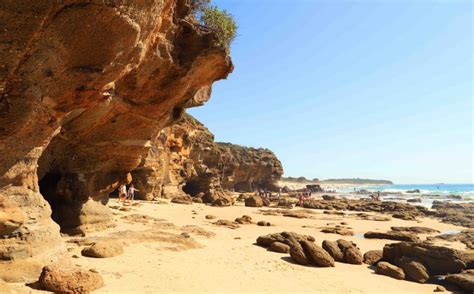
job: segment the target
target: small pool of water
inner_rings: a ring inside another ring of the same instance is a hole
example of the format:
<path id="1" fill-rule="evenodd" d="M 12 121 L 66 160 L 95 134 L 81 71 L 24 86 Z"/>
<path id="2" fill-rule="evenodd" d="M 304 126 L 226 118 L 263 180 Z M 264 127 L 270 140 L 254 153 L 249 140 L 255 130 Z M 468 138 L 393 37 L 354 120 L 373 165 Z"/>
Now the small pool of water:
<path id="1" fill-rule="evenodd" d="M 364 233 L 355 233 L 354 236 L 359 239 L 364 239 Z"/>
<path id="2" fill-rule="evenodd" d="M 442 235 L 450 235 L 457 234 L 461 232 L 460 230 L 445 230 L 447 231 L 443 231 L 439 234 Z"/>

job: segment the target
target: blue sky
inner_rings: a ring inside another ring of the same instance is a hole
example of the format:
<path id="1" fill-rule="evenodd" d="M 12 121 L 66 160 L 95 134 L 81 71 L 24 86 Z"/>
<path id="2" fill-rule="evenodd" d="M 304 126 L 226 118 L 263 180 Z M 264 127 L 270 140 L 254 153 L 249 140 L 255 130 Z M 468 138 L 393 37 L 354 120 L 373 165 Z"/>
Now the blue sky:
<path id="1" fill-rule="evenodd" d="M 205 106 L 189 110 L 215 134 L 216 140 L 257 147 L 268 147 L 282 160 L 286 176 L 305 176 L 309 178 L 333 178 L 352 177 L 389 179 L 399 183 L 473 183 L 474 150 L 473 125 L 473 6 L 471 1 L 414 1 L 262 0 L 223 0 L 213 2 L 233 14 L 239 26 L 238 36 L 232 46 L 232 56 L 235 69 L 228 79 L 215 83 L 211 100 Z"/>

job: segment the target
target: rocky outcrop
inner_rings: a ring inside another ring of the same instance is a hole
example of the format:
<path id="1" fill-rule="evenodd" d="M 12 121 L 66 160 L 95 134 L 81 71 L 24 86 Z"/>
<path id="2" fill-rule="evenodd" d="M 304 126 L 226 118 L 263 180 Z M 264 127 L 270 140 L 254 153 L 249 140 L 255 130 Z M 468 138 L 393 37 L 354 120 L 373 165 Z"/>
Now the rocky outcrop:
<path id="1" fill-rule="evenodd" d="M 415 235 L 414 234 L 400 231 L 396 231 L 380 232 L 369 231 L 364 234 L 364 238 L 373 239 L 383 239 L 394 240 L 412 242 L 421 242 L 420 238 Z"/>
<path id="2" fill-rule="evenodd" d="M 375 264 L 382 259 L 383 253 L 383 251 L 381 250 L 370 250 L 366 252 L 363 257 L 364 259 L 364 263 L 369 265 L 373 265 Z"/>
<path id="3" fill-rule="evenodd" d="M 455 284 L 468 293 L 473 293 L 474 291 L 474 270 L 467 270 L 457 274 L 448 275 L 445 280 L 450 283 Z"/>
<path id="4" fill-rule="evenodd" d="M 377 274 L 389 276 L 396 279 L 402 280 L 405 278 L 405 274 L 402 269 L 394 265 L 384 261 L 377 263 L 377 265 L 375 271 Z"/>
<path id="5" fill-rule="evenodd" d="M 80 269 L 66 269 L 56 266 L 48 266 L 43 268 L 41 275 L 39 279 L 39 284 L 42 288 L 42 289 L 57 293 L 88 293 L 104 286 L 103 280 L 100 274 L 90 270 L 88 271 Z"/>
<path id="6" fill-rule="evenodd" d="M 165 129 L 150 142 L 152 146 L 147 156 L 142 161 L 140 166 L 131 173 L 137 186 L 140 191 L 138 196 L 143 199 L 152 199 L 156 197 L 170 198 L 180 194 L 186 193 L 195 196 L 203 192 L 202 200 L 206 203 L 212 203 L 225 196 L 224 190 L 247 191 L 253 191 L 258 188 L 276 190 L 275 182 L 282 176 L 283 172 L 281 163 L 269 149 L 257 149 L 226 143 L 215 143 L 213 134 L 203 125 L 191 116 L 186 114 L 179 122 Z"/>
<path id="7" fill-rule="evenodd" d="M 409 258 L 413 260 L 421 262 L 430 273 L 434 275 L 441 275 L 445 274 L 458 273 L 467 268 L 470 264 L 472 257 L 466 256 L 463 252 L 449 248 L 425 243 L 419 243 L 400 242 L 385 245 L 383 249 L 383 260 L 395 264 L 399 263 L 401 258 Z"/>
<path id="8" fill-rule="evenodd" d="M 84 256 L 96 258 L 108 258 L 117 256 L 123 254 L 123 246 L 121 242 L 114 240 L 109 240 L 105 241 L 98 241 L 89 247 L 84 248 L 80 253 Z"/>
<path id="9" fill-rule="evenodd" d="M 25 217 L 3 215 L 0 226 L 4 232 L 0 241 L 0 272 L 10 270 L 17 261 L 55 250 L 58 246 L 59 229 L 50 216 L 69 230 L 102 228 L 109 218 L 83 217 L 89 200 L 106 202 L 109 194 L 121 184 L 131 181 L 129 172 L 137 168 L 150 149 L 151 141 L 161 129 L 178 119 L 186 107 L 202 103 L 209 98 L 211 84 L 216 80 L 225 78 L 233 67 L 226 50 L 214 47 L 214 34 L 197 24 L 191 14 L 189 0 L 125 1 L 40 1 L 1 1 L 0 6 L 2 28 L 0 34 L 0 109 L 0 198 L 12 201 L 11 211 L 22 211 Z M 52 254 L 45 254 L 45 260 L 51 261 Z M 8 231 L 19 225 L 12 233 Z"/>

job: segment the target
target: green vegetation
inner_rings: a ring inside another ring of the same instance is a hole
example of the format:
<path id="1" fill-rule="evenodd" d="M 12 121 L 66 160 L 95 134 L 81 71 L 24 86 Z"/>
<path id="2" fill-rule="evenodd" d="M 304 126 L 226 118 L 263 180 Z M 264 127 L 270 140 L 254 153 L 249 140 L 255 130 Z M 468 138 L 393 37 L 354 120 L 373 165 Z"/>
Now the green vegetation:
<path id="1" fill-rule="evenodd" d="M 229 52 L 230 44 L 235 38 L 237 30 L 237 25 L 232 15 L 225 10 L 221 10 L 215 6 L 210 5 L 210 0 L 192 0 L 192 8 L 199 20 L 202 25 L 212 30 L 216 34 L 216 38 L 215 47 L 222 48 Z"/>

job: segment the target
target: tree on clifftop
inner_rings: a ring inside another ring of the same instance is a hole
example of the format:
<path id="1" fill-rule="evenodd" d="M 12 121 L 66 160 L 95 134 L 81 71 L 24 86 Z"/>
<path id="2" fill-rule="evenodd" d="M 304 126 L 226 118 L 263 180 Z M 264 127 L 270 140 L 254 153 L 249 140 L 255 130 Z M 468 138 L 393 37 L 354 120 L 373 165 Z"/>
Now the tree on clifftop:
<path id="1" fill-rule="evenodd" d="M 215 6 L 210 5 L 210 0 L 192 0 L 192 8 L 195 13 L 199 19 L 200 23 L 204 26 L 210 29 L 214 32 L 216 36 L 216 40 L 214 45 L 217 47 L 226 49 L 229 53 L 230 44 L 235 38 L 237 30 L 237 25 L 232 15 L 225 10 L 221 10 Z"/>

